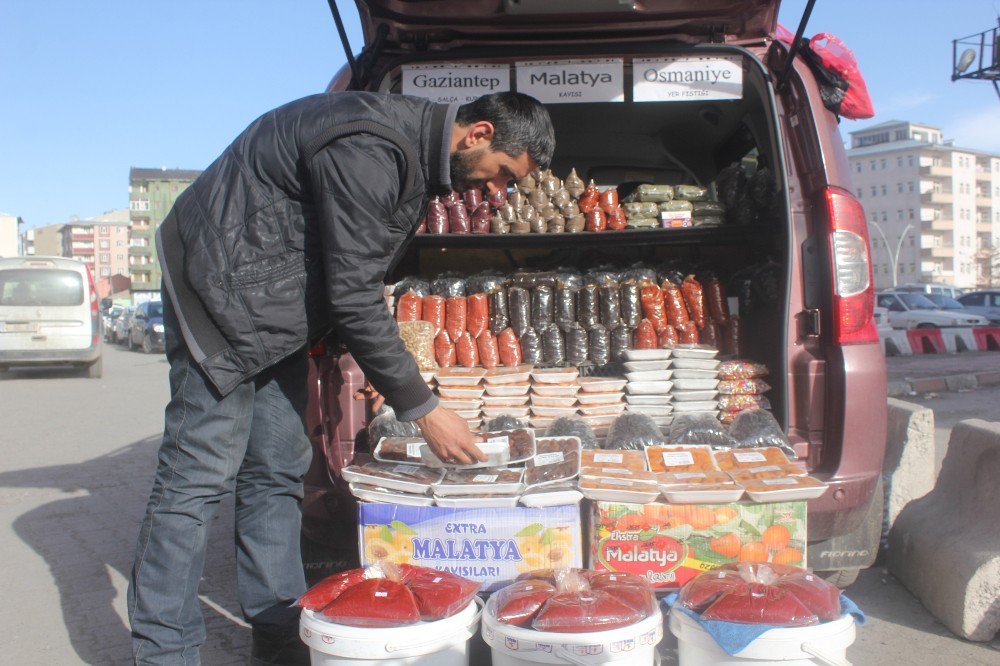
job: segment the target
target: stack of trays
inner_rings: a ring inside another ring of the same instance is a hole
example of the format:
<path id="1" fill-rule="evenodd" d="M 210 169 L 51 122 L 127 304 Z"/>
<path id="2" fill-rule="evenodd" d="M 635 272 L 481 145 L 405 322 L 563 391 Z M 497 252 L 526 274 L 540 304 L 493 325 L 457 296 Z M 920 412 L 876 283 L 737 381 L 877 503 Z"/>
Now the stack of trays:
<path id="1" fill-rule="evenodd" d="M 575 368 L 552 368 L 548 369 L 536 369 L 531 374 L 530 412 L 531 416 L 530 423 L 534 428 L 545 429 L 557 418 L 577 415 L 578 409 L 577 395 L 581 387 L 578 381 L 579 371 Z"/>
<path id="2" fill-rule="evenodd" d="M 500 367 L 486 371 L 485 376 L 485 392 L 482 406 L 483 416 L 487 421 L 502 415 L 509 415 L 518 419 L 526 419 L 529 413 L 528 405 L 529 401 L 530 378 L 533 365 L 521 365 L 514 367 Z"/>
<path id="3" fill-rule="evenodd" d="M 627 405 L 623 400 L 625 387 L 627 383 L 626 379 L 616 378 L 589 377 L 578 379 L 581 389 L 577 396 L 580 412 L 584 421 L 593 429 L 595 436 L 602 438 L 606 436 L 614 419 L 625 410 Z"/>
<path id="4" fill-rule="evenodd" d="M 673 411 L 671 391 L 673 387 L 672 379 L 673 375 L 670 349 L 658 349 L 656 350 L 630 350 L 626 352 L 625 366 L 627 383 L 626 387 L 626 398 L 628 411 L 642 413 L 651 417 L 660 428 L 671 425 Z"/>
<path id="5" fill-rule="evenodd" d="M 440 399 L 440 405 L 454 411 L 461 417 L 466 419 L 470 430 L 478 430 L 482 424 L 482 413 L 484 388 L 482 383 L 487 370 L 480 368 L 449 367 L 440 369 L 436 372 L 437 392 Z"/>
<path id="6" fill-rule="evenodd" d="M 675 414 L 705 414 L 718 417 L 718 370 L 720 363 L 717 359 L 718 350 L 704 345 L 688 345 L 676 345 L 673 351 L 673 386 L 671 392 Z"/>

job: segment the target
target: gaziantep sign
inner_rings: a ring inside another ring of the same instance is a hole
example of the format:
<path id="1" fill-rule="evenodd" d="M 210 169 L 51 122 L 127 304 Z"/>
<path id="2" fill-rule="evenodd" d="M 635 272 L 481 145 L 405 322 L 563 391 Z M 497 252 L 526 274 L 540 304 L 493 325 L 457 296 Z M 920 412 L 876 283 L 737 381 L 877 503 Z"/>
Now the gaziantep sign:
<path id="1" fill-rule="evenodd" d="M 508 65 L 474 64 L 437 64 L 435 65 L 415 65 L 402 67 L 402 93 L 426 98 L 441 103 L 465 103 L 473 101 L 483 95 L 510 90 L 510 73 Z"/>
<path id="2" fill-rule="evenodd" d="M 634 59 L 633 64 L 633 98 L 634 102 L 725 100 L 737 100 L 742 98 L 743 71 L 740 58 L 735 56 L 713 56 L 709 57 L 688 57 L 645 59 Z"/>
<path id="3" fill-rule="evenodd" d="M 517 91 L 537 98 L 541 103 L 624 102 L 624 86 L 623 63 L 622 59 L 599 59 L 591 60 L 534 61 L 516 63 Z"/>

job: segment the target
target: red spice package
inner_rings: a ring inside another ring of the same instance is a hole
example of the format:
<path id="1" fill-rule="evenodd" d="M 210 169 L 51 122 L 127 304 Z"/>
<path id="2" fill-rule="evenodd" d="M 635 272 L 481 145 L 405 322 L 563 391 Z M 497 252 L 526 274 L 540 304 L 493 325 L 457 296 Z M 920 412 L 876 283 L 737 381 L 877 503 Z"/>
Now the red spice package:
<path id="1" fill-rule="evenodd" d="M 500 208 L 507 203 L 507 191 L 504 189 L 499 189 L 488 196 L 487 201 L 491 207 L 491 208 L 495 210 Z"/>
<path id="2" fill-rule="evenodd" d="M 727 324 L 729 320 L 729 315 L 728 302 L 724 286 L 718 278 L 713 276 L 708 279 L 705 283 L 706 298 L 709 318 L 714 322 L 721 325 Z"/>
<path id="3" fill-rule="evenodd" d="M 660 348 L 673 348 L 678 344 L 679 340 L 677 330 L 668 324 L 663 331 L 659 333 L 658 342 Z"/>
<path id="4" fill-rule="evenodd" d="M 624 230 L 627 225 L 627 216 L 623 208 L 619 206 L 607 212 L 607 225 L 610 230 Z"/>
<path id="5" fill-rule="evenodd" d="M 750 583 L 724 593 L 701 614 L 704 620 L 715 620 L 747 624 L 764 624 L 777 626 L 798 627 L 819 624 L 819 618 L 793 594 L 776 586 L 762 583 Z"/>
<path id="6" fill-rule="evenodd" d="M 793 595 L 818 617 L 821 622 L 836 620 L 841 617 L 840 590 L 834 585 L 812 573 L 803 570 L 790 574 L 781 576 L 775 584 L 775 586 Z"/>
<path id="7" fill-rule="evenodd" d="M 446 368 L 451 367 L 457 364 L 457 350 L 446 331 L 441 331 L 435 338 L 434 343 L 435 359 L 439 366 Z"/>
<path id="8" fill-rule="evenodd" d="M 596 209 L 599 203 L 600 192 L 592 180 L 590 182 L 581 195 L 579 201 L 579 208 L 582 213 L 587 213 Z"/>
<path id="9" fill-rule="evenodd" d="M 722 331 L 722 345 L 725 354 L 740 357 L 743 351 L 742 346 L 741 321 L 739 317 L 730 315 L 728 324 L 721 327 Z"/>
<path id="10" fill-rule="evenodd" d="M 658 337 L 652 323 L 647 319 L 643 319 L 635 330 L 634 334 L 633 345 L 633 349 L 657 349 Z"/>
<path id="11" fill-rule="evenodd" d="M 418 571 L 411 573 L 407 578 L 406 584 L 416 599 L 421 619 L 425 621 L 434 621 L 449 617 L 466 608 L 481 587 L 480 583 L 446 572 L 421 567 Z"/>
<path id="12" fill-rule="evenodd" d="M 681 290 L 678 286 L 669 281 L 664 283 L 662 289 L 664 296 L 667 322 L 676 328 L 680 331 L 682 325 L 691 320 L 684 302 Z"/>
<path id="13" fill-rule="evenodd" d="M 403 583 L 383 578 L 369 578 L 343 592 L 330 604 L 323 609 L 321 613 L 324 618 L 335 623 L 351 626 L 377 628 L 394 627 L 412 624 L 420 620 L 421 616 L 414 595 Z"/>
<path id="14" fill-rule="evenodd" d="M 450 229 L 450 233 L 457 234 L 467 234 L 471 232 L 471 222 L 469 214 L 464 204 L 460 202 L 459 203 L 448 206 L 448 216 Z"/>
<path id="15" fill-rule="evenodd" d="M 479 363 L 479 356 L 476 342 L 468 332 L 463 332 L 456 341 L 455 346 L 459 364 L 467 368 L 476 367 Z"/>
<path id="16" fill-rule="evenodd" d="M 482 191 L 475 188 L 469 188 L 462 193 L 462 199 L 468 213 L 472 213 L 483 202 Z"/>
<path id="17" fill-rule="evenodd" d="M 549 631 L 563 633 L 578 633 L 609 630 L 624 627 L 635 623 L 645 618 L 648 613 L 635 609 L 606 591 L 600 590 L 592 590 L 587 592 L 557 594 L 546 601 L 531 623 L 532 628 L 539 631 Z"/>
<path id="18" fill-rule="evenodd" d="M 607 230 L 607 219 L 603 210 L 596 208 L 584 214 L 585 220 L 585 230 L 592 232 L 599 232 Z"/>
<path id="19" fill-rule="evenodd" d="M 520 342 L 516 334 L 513 329 L 508 327 L 499 334 L 497 341 L 499 356 L 501 364 L 506 367 L 516 367 L 522 363 L 522 352 Z"/>
<path id="20" fill-rule="evenodd" d="M 490 369 L 497 367 L 500 363 L 499 350 L 497 344 L 497 339 L 492 332 L 487 329 L 476 338 L 480 364 L 485 368 Z"/>
<path id="21" fill-rule="evenodd" d="M 477 338 L 487 329 L 489 321 L 489 315 L 488 298 L 485 293 L 478 293 L 467 296 L 467 325 L 466 330 L 471 334 L 473 338 Z"/>
<path id="22" fill-rule="evenodd" d="M 619 200 L 618 193 L 616 188 L 610 188 L 599 193 L 598 202 L 599 202 L 599 206 L 605 213 L 609 215 L 617 208 L 619 208 Z"/>
<path id="23" fill-rule="evenodd" d="M 435 295 L 428 295 L 423 298 L 422 309 L 422 320 L 430 322 L 434 325 L 435 337 L 444 330 L 445 324 L 445 312 L 446 306 L 444 297 Z"/>
<path id="24" fill-rule="evenodd" d="M 565 580 L 569 583 L 580 585 L 580 579 L 586 581 L 597 573 L 591 570 L 572 568 L 562 568 L 556 569 L 550 568 L 533 570 L 519 575 L 516 580 L 520 581 L 532 579 L 545 581 L 550 583 L 556 585 L 559 580 Z M 578 578 L 568 579 L 565 578 L 572 575 Z"/>
<path id="25" fill-rule="evenodd" d="M 493 212 L 487 202 L 482 202 L 477 208 L 472 211 L 471 216 L 471 232 L 474 234 L 490 234 Z"/>
<path id="26" fill-rule="evenodd" d="M 426 217 L 422 218 L 416 230 L 416 234 L 427 234 L 427 215 Z"/>
<path id="27" fill-rule="evenodd" d="M 396 305 L 396 322 L 412 322 L 422 320 L 422 298 L 416 293 L 412 291 L 408 291 L 397 298 Z"/>
<path id="28" fill-rule="evenodd" d="M 685 305 L 691 318 L 696 324 L 699 329 L 704 329 L 706 322 L 704 295 L 702 285 L 695 279 L 694 275 L 688 275 L 684 279 L 681 285 L 681 290 Z"/>
<path id="29" fill-rule="evenodd" d="M 326 607 L 346 590 L 356 585 L 366 579 L 365 569 L 359 568 L 333 574 L 324 579 L 312 587 L 297 600 L 296 604 L 300 607 L 315 611 Z"/>
<path id="30" fill-rule="evenodd" d="M 552 583 L 536 579 L 526 579 L 514 583 L 502 589 L 495 594 L 495 605 L 496 619 L 501 623 L 524 627 L 528 626 L 539 610 L 557 591 Z"/>
<path id="31" fill-rule="evenodd" d="M 427 228 L 427 232 L 431 234 L 444 234 L 449 233 L 450 229 L 449 219 L 446 205 L 437 197 L 433 197 L 430 201 L 426 218 Z"/>
<path id="32" fill-rule="evenodd" d="M 445 329 L 452 341 L 456 341 L 462 333 L 467 330 L 467 299 L 464 297 L 453 297 L 446 300 Z"/>
<path id="33" fill-rule="evenodd" d="M 721 334 L 719 325 L 712 322 L 707 322 L 705 326 L 699 330 L 699 334 L 700 342 L 707 345 L 719 349 L 721 342 Z"/>
<path id="34" fill-rule="evenodd" d="M 655 284 L 645 283 L 641 288 L 640 294 L 642 309 L 644 317 L 650 321 L 654 327 L 657 333 L 661 333 L 668 327 L 665 304 L 664 295 L 661 289 Z"/>
<path id="35" fill-rule="evenodd" d="M 651 586 L 646 578 L 636 574 L 609 572 L 605 572 L 590 576 L 589 582 L 592 589 L 605 591 L 629 606 L 648 615 L 656 609 L 656 600 Z"/>
<path id="36" fill-rule="evenodd" d="M 745 587 L 747 583 L 737 570 L 719 569 L 704 573 L 691 580 L 681 590 L 677 601 L 684 607 L 700 614 L 723 594 L 729 591 Z"/>
<path id="37" fill-rule="evenodd" d="M 694 321 L 689 320 L 678 327 L 678 338 L 681 344 L 695 344 L 699 343 L 699 333 L 696 325 Z"/>

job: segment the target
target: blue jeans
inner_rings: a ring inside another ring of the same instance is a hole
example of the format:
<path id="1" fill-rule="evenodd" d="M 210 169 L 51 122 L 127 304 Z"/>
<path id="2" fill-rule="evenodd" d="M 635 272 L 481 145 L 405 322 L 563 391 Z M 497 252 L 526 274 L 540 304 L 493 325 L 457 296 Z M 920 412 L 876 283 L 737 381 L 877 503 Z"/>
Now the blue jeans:
<path id="1" fill-rule="evenodd" d="M 164 324 L 171 396 L 165 412 L 165 425 L 153 487 L 140 533 L 128 593 L 128 608 L 136 664 L 200 664 L 199 651 L 206 634 L 197 594 L 203 570 L 209 525 L 221 499 L 235 489 L 237 583 L 241 611 L 256 630 L 296 635 L 299 609 L 290 604 L 306 590 L 300 551 L 302 480 L 311 460 L 311 447 L 305 431 L 307 357 L 305 351 L 279 363 L 226 396 L 220 396 L 191 359 L 168 299 L 164 292 Z"/>

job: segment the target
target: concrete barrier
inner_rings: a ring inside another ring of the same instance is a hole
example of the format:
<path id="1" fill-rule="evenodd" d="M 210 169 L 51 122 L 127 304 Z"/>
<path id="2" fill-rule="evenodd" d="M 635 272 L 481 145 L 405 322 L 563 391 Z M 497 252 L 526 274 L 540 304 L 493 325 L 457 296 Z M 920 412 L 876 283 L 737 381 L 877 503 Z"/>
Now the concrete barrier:
<path id="1" fill-rule="evenodd" d="M 969 328 L 956 328 L 941 328 L 942 335 L 947 352 L 952 353 L 958 353 L 970 351 L 978 351 L 979 347 L 973 329 Z"/>
<path id="2" fill-rule="evenodd" d="M 927 328 L 923 329 L 912 329 L 905 331 L 914 354 L 935 353 L 946 353 L 946 350 L 943 337 L 940 329 L 932 328 Z"/>
<path id="3" fill-rule="evenodd" d="M 1000 351 L 1000 327 L 981 327 L 972 329 L 977 345 L 978 351 Z"/>
<path id="4" fill-rule="evenodd" d="M 925 495 L 933 490 L 935 479 L 935 436 L 933 411 L 916 404 L 890 398 L 888 402 L 888 420 L 886 453 L 883 467 L 886 495 L 886 527 L 891 528 L 899 514 L 908 503 Z"/>
<path id="5" fill-rule="evenodd" d="M 958 635 L 973 641 L 989 641 L 1000 628 L 1000 483 L 1000 424 L 981 420 L 961 421 L 953 428 L 948 451 L 934 489 L 931 493 L 906 505 L 898 515 L 889 535 L 888 568 L 945 626 Z"/>
<path id="6" fill-rule="evenodd" d="M 912 355 L 913 351 L 905 330 L 899 330 L 888 328 L 880 328 L 878 331 L 885 356 Z"/>

